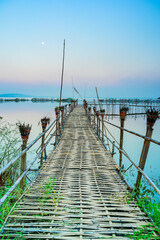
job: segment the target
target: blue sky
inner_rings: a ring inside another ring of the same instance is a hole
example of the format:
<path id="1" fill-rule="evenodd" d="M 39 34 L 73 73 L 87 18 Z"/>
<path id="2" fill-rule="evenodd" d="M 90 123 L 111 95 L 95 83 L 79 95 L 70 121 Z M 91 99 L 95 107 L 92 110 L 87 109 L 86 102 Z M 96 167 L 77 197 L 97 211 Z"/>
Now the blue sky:
<path id="1" fill-rule="evenodd" d="M 66 39 L 66 49 L 65 64 L 63 96 L 66 97 L 72 95 L 72 81 L 84 97 L 86 87 L 86 96 L 95 97 L 95 86 L 97 86 L 99 91 L 99 95 L 103 97 L 128 97 L 155 98 L 160 96 L 160 0 L 48 0 L 0 0 L 0 30 L 1 34 L 0 41 L 0 93 L 9 93 L 13 92 L 41 96 L 58 96 L 59 92 L 61 73 L 63 40 Z"/>

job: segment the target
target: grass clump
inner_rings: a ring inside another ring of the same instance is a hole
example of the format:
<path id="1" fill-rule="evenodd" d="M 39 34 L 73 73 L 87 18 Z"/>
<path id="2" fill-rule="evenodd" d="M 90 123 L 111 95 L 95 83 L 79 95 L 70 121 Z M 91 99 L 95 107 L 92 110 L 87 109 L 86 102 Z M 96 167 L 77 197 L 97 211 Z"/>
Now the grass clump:
<path id="1" fill-rule="evenodd" d="M 146 239 L 148 240 L 153 239 L 157 240 L 160 239 L 160 202 L 155 200 L 154 195 L 155 197 L 155 192 L 150 190 L 145 186 L 140 185 L 139 189 L 140 190 L 136 191 L 135 188 L 129 196 L 129 199 L 133 200 L 134 199 L 137 201 L 138 205 L 142 211 L 146 213 L 146 214 L 151 220 L 152 221 L 145 225 L 144 225 L 140 228 L 134 229 L 133 231 L 133 235 L 127 235 L 130 239 L 134 239 L 137 240 L 142 239 Z"/>

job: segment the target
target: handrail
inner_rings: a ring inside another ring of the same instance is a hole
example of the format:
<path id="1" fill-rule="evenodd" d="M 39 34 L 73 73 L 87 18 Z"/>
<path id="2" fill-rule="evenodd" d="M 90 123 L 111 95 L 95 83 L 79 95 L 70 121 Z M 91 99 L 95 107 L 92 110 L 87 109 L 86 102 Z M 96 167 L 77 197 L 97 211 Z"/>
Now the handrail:
<path id="1" fill-rule="evenodd" d="M 160 142 L 151 138 L 145 136 L 138 133 L 136 133 L 127 129 L 120 127 L 114 124 L 109 122 L 106 120 L 103 121 L 115 127 L 123 130 L 127 132 L 142 138 L 154 143 L 158 145 L 160 145 Z"/>
<path id="2" fill-rule="evenodd" d="M 141 173 L 150 184 L 160 196 L 160 190 L 153 182 L 147 175 L 148 174 L 144 174 L 146 173 L 134 163 L 130 158 L 127 153 L 123 150 L 122 150 L 113 143 L 114 142 L 109 139 L 111 138 L 109 138 L 105 135 L 104 135 L 117 149 L 125 155 L 128 159 L 136 168 L 140 173 L 141 171 Z"/>
<path id="3" fill-rule="evenodd" d="M 127 158 L 135 167 L 138 171 L 139 172 L 143 175 L 148 182 L 160 196 L 160 190 L 147 175 L 143 170 L 134 163 L 128 155 L 126 151 L 125 150 L 118 147 L 116 145 L 109 137 L 104 134 L 103 135 L 105 138 L 106 136 L 106 139 L 110 141 L 120 152 L 124 154 Z M 105 120 L 103 120 L 103 125 L 104 123 L 104 122 L 109 123 L 109 124 L 114 126 L 118 128 L 133 134 L 136 135 L 138 135 L 138 137 L 141 137 L 147 140 L 153 141 L 152 142 L 157 144 L 160 145 L 160 143 L 159 142 L 148 137 L 146 137 L 142 135 L 138 134 L 123 128 L 109 122 Z M 87 111 L 86 110 L 87 117 L 90 124 L 96 133 L 96 130 L 95 130 L 93 125 L 92 125 L 90 120 L 89 119 Z M 103 146 L 104 145 L 106 149 L 107 149 L 105 145 L 104 144 L 103 142 Z M 98 136 L 100 140 L 100 136 Z M 100 132 L 102 132 L 101 129 Z M 102 123 L 101 119 L 100 120 Z"/>
<path id="4" fill-rule="evenodd" d="M 34 159 L 29 166 L 21 175 L 11 187 L 0 200 L 0 207 L 7 198 L 10 194 L 16 187 L 27 173 L 30 169 L 31 167 L 38 158 L 40 156 L 41 152 L 43 152 L 46 147 L 50 141 L 53 137 L 55 135 L 51 135 L 51 136 L 45 145 L 37 155 Z"/>
<path id="5" fill-rule="evenodd" d="M 0 206 L 1 206 L 11 193 L 21 181 L 30 169 L 33 164 L 38 158 L 40 155 L 45 149 L 53 137 L 54 136 L 55 136 L 57 132 L 57 128 L 52 135 L 51 133 L 51 135 L 47 141 L 45 145 L 42 145 L 42 149 L 39 151 L 34 159 L 30 164 L 24 171 L 16 181 L 10 188 L 3 196 L 0 200 Z M 45 140 L 47 139 L 49 135 L 56 125 L 57 124 L 54 124 L 57 120 L 58 122 L 61 116 L 60 116 L 56 118 L 45 131 L 32 142 L 16 157 L 11 161 L 4 167 L 1 169 L 0 170 L 0 175 L 2 174 L 11 166 L 36 143 L 45 133 L 49 131 L 48 135 L 46 136 Z M 61 137 L 62 131 L 63 131 L 65 122 L 69 114 L 73 109 L 76 105 L 75 104 L 76 103 L 78 102 L 76 101 L 73 106 L 70 107 L 69 111 L 69 113 L 67 109 L 62 126 L 59 137 L 58 138 L 56 141 L 56 143 L 54 149 L 56 148 L 58 142 Z"/>
<path id="6" fill-rule="evenodd" d="M 2 174 L 11 166 L 23 155 L 39 140 L 53 125 L 56 121 L 56 119 L 55 119 L 49 127 L 42 133 L 33 141 L 17 156 L 5 166 L 4 167 L 0 169 L 0 175 Z M 56 118 L 59 119 L 61 117 Z"/>

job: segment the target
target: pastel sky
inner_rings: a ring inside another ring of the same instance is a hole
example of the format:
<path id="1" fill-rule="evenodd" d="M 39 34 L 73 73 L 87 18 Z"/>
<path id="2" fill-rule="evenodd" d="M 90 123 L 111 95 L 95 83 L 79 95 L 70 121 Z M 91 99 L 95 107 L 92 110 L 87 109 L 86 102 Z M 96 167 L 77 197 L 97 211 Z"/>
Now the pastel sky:
<path id="1" fill-rule="evenodd" d="M 160 97 L 160 0 L 0 0 L 0 94 L 5 93 L 20 93 L 41 96 L 59 96 L 61 72 L 63 43 L 64 39 L 66 40 L 65 66 L 63 96 L 68 97 L 72 95 L 72 82 L 83 96 L 96 97 L 95 86 L 97 86 L 99 91 L 99 95 L 103 97 L 129 97 L 152 98 Z"/>

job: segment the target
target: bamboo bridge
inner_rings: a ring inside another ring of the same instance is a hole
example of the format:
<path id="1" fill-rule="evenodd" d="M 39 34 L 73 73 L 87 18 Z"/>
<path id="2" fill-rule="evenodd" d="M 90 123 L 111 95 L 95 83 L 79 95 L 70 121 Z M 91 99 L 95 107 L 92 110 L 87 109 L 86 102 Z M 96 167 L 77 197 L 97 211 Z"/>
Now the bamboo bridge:
<path id="1" fill-rule="evenodd" d="M 118 168 L 110 153 L 104 146 L 90 125 L 83 107 L 78 105 L 70 114 L 65 124 L 61 138 L 54 151 L 50 153 L 41 170 L 37 178 L 32 184 L 28 190 L 26 190 L 20 199 L 15 205 L 6 222 L 2 229 L 1 234 L 2 239 L 60 239 L 58 240 L 85 239 L 129 239 L 128 234 L 133 234 L 133 230 L 150 222 L 149 218 L 140 209 L 135 201 L 129 198 L 129 193 L 125 183 L 119 175 Z"/>

